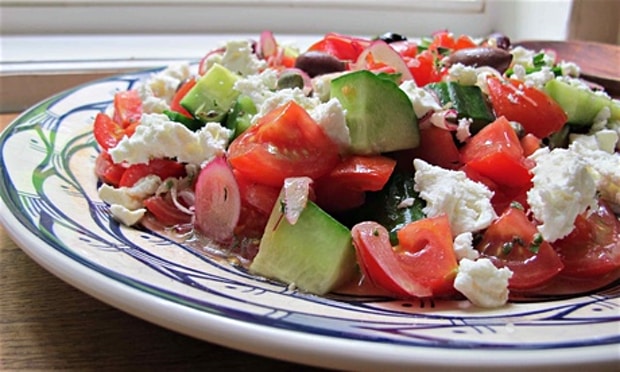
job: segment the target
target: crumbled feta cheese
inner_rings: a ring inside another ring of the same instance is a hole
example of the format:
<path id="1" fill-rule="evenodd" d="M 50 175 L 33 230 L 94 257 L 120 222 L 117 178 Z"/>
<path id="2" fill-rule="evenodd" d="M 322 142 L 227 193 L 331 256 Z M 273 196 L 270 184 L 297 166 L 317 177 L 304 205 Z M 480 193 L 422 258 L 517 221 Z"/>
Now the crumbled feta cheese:
<path id="1" fill-rule="evenodd" d="M 459 263 L 459 269 L 454 282 L 454 288 L 461 293 L 475 305 L 480 307 L 491 308 L 500 307 L 506 304 L 509 295 L 508 282 L 513 274 L 511 270 L 507 268 L 498 269 L 489 259 L 484 258 L 474 261 L 464 257 Z"/>
<path id="2" fill-rule="evenodd" d="M 274 92 L 266 98 L 262 105 L 258 106 L 258 111 L 253 120 L 255 120 L 265 115 L 274 109 L 291 101 L 294 101 L 306 110 L 309 111 L 318 106 L 321 102 L 315 97 L 308 97 L 300 88 L 286 88 Z"/>
<path id="3" fill-rule="evenodd" d="M 572 62 L 571 62 L 562 61 L 558 63 L 558 67 L 560 67 L 561 75 L 564 76 L 578 77 L 581 73 L 580 68 L 578 65 Z"/>
<path id="4" fill-rule="evenodd" d="M 458 261 L 467 258 L 471 260 L 476 260 L 479 256 L 479 252 L 473 248 L 473 234 L 470 232 L 466 232 L 460 234 L 455 237 L 453 244 L 454 250 Z"/>
<path id="5" fill-rule="evenodd" d="M 342 152 L 345 152 L 349 149 L 351 140 L 350 137 L 349 129 L 346 123 L 345 111 L 340 103 L 337 99 L 333 98 L 325 103 L 321 103 L 309 112 L 310 115 L 323 130 L 331 140 L 338 145 Z"/>
<path id="6" fill-rule="evenodd" d="M 189 64 L 185 63 L 175 64 L 169 66 L 160 72 L 155 74 L 145 81 L 137 84 L 136 88 L 142 100 L 143 112 L 148 113 L 160 113 L 170 108 L 170 103 L 180 83 L 189 78 L 191 73 Z"/>
<path id="7" fill-rule="evenodd" d="M 254 75 L 267 67 L 266 61 L 260 60 L 253 51 L 250 42 L 246 40 L 237 40 L 235 41 L 230 41 L 226 44 L 224 54 L 217 61 L 222 65 L 231 71 L 242 76 Z M 213 59 L 211 60 L 207 60 L 207 66 L 214 63 L 217 60 Z"/>
<path id="8" fill-rule="evenodd" d="M 139 222 L 145 214 L 147 209 L 141 208 L 134 210 L 130 210 L 120 205 L 114 204 L 110 206 L 110 211 L 113 217 L 118 221 L 127 226 L 132 226 Z"/>
<path id="9" fill-rule="evenodd" d="M 458 123 L 456 131 L 456 137 L 460 142 L 464 142 L 470 137 L 471 137 L 470 127 L 473 123 L 473 119 L 469 118 L 463 118 L 458 120 Z"/>
<path id="10" fill-rule="evenodd" d="M 209 123 L 194 133 L 182 124 L 169 120 L 164 114 L 143 114 L 141 123 L 131 137 L 124 137 L 117 146 L 109 150 L 110 155 L 115 163 L 126 162 L 130 164 L 146 163 L 153 158 L 175 158 L 179 161 L 196 164 L 201 164 L 224 152 L 226 146 L 231 133 L 229 129 L 223 127 L 218 123 Z"/>
<path id="11" fill-rule="evenodd" d="M 439 111 L 443 109 L 437 98 L 426 90 L 422 88 L 417 87 L 413 80 L 407 80 L 400 85 L 400 89 L 405 92 L 411 101 L 417 118 L 420 118 L 432 111 Z"/>
<path id="12" fill-rule="evenodd" d="M 478 80 L 478 75 L 475 67 L 470 66 L 466 66 L 460 63 L 456 63 L 449 68 L 447 77 L 448 81 L 453 81 L 458 83 L 462 85 L 476 85 Z"/>
<path id="13" fill-rule="evenodd" d="M 240 92 L 241 94 L 249 97 L 257 108 L 258 108 L 264 103 L 266 99 L 272 96 L 277 87 L 278 75 L 277 71 L 271 69 L 267 69 L 259 74 L 251 75 L 237 80 L 234 85 L 234 89 Z"/>
<path id="14" fill-rule="evenodd" d="M 531 171 L 533 186 L 527 193 L 527 201 L 536 219 L 542 223 L 537 227 L 545 240 L 552 242 L 567 235 L 573 230 L 575 218 L 589 208 L 596 208 L 596 184 L 585 160 L 575 152 L 570 150 L 557 148 L 551 151 L 547 147 L 538 150 L 529 157 L 537 163 Z"/>
<path id="15" fill-rule="evenodd" d="M 135 210 L 143 207 L 143 200 L 152 195 L 156 192 L 162 181 L 157 175 L 150 175 L 140 179 L 131 187 L 123 187 L 115 188 L 107 184 L 103 184 L 98 190 L 98 194 L 101 200 L 111 205 L 119 205 L 129 210 Z"/>
<path id="16" fill-rule="evenodd" d="M 520 65 L 524 67 L 533 67 L 533 59 L 536 54 L 534 50 L 523 48 L 525 47 L 517 46 L 509 50 L 513 57 L 512 59 L 511 66 Z"/>
<path id="17" fill-rule="evenodd" d="M 544 66 L 538 71 L 525 75 L 523 79 L 522 79 L 525 86 L 532 87 L 536 88 L 543 91 L 545 84 L 551 80 L 555 79 L 555 75 L 553 71 L 552 71 L 550 67 Z"/>
<path id="18" fill-rule="evenodd" d="M 448 215 L 450 221 L 452 232 L 455 236 L 464 232 L 474 232 L 488 227 L 497 216 L 491 203 L 493 192 L 481 183 L 469 179 L 464 172 L 444 169 L 440 167 L 431 165 L 420 159 L 415 159 L 413 163 L 416 171 L 414 177 L 415 184 L 414 188 L 427 203 L 422 211 L 430 218 L 444 213 Z"/>
<path id="19" fill-rule="evenodd" d="M 620 155 L 613 150 L 609 151 L 611 146 L 616 146 L 611 140 L 607 140 L 613 143 L 605 144 L 606 140 L 599 142 L 596 134 L 592 136 L 583 136 L 578 138 L 570 145 L 569 150 L 573 152 L 583 160 L 587 164 L 587 168 L 594 180 L 597 189 L 603 199 L 610 202 L 615 205 L 620 205 Z M 618 138 L 614 131 L 609 130 L 605 131 L 617 142 Z M 605 134 L 601 132 L 598 133 L 602 138 Z"/>
<path id="20" fill-rule="evenodd" d="M 323 74 L 312 78 L 312 84 L 313 94 L 317 97 L 323 102 L 327 102 L 330 98 L 331 90 L 331 81 L 336 78 L 346 73 L 347 72 L 337 72 L 333 73 Z"/>
<path id="21" fill-rule="evenodd" d="M 608 122 L 611 117 L 611 111 L 609 106 L 605 106 L 600 110 L 594 118 L 592 126 L 589 133 L 595 133 L 599 131 L 603 130 L 607 128 Z"/>

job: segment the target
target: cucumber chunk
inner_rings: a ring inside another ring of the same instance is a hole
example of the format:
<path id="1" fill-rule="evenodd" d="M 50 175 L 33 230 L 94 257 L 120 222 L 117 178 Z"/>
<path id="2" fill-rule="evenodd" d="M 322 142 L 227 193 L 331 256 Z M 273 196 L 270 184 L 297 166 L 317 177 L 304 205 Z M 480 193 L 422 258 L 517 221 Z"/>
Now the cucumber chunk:
<path id="1" fill-rule="evenodd" d="M 350 231 L 346 227 L 319 208 L 315 203 L 309 201 L 294 225 L 290 224 L 284 217 L 282 210 L 282 193 L 272 211 L 259 247 L 259 251 L 249 268 L 250 272 L 265 277 L 293 285 L 304 291 L 320 295 L 330 292 L 353 278 L 356 272 L 356 258 Z"/>
<path id="2" fill-rule="evenodd" d="M 196 118 L 204 122 L 221 122 L 232 106 L 240 93 L 233 88 L 235 83 L 240 78 L 223 66 L 215 63 L 197 82 L 181 101 L 180 104 Z"/>
<path id="3" fill-rule="evenodd" d="M 251 126 L 251 121 L 253 117 L 257 112 L 257 109 L 254 103 L 250 97 L 245 95 L 240 95 L 233 105 L 226 119 L 226 127 L 232 130 L 233 132 L 231 139 L 235 138 Z"/>
<path id="4" fill-rule="evenodd" d="M 434 92 L 438 96 L 440 103 L 444 107 L 448 105 L 456 110 L 458 119 L 469 118 L 474 121 L 470 126 L 470 130 L 473 135 L 485 126 L 495 120 L 495 118 L 481 90 L 478 86 L 470 86 L 464 85 L 454 82 L 440 82 L 430 84 L 426 87 Z"/>
<path id="5" fill-rule="evenodd" d="M 602 95 L 597 94 L 590 90 L 561 81 L 557 79 L 548 81 L 544 88 L 547 94 L 559 104 L 568 116 L 568 123 L 581 126 L 588 126 L 592 124 L 597 114 L 605 107 L 609 107 L 611 114 L 610 120 L 620 120 L 620 103 Z"/>
<path id="6" fill-rule="evenodd" d="M 351 140 L 351 151 L 356 154 L 375 154 L 399 150 L 415 148 L 419 143 L 419 130 L 416 117 L 411 102 L 408 97 L 393 80 L 378 76 L 368 70 L 362 70 L 343 75 L 332 80 L 331 83 L 330 94 L 332 98 L 337 98 L 346 111 L 346 121 L 349 128 Z"/>

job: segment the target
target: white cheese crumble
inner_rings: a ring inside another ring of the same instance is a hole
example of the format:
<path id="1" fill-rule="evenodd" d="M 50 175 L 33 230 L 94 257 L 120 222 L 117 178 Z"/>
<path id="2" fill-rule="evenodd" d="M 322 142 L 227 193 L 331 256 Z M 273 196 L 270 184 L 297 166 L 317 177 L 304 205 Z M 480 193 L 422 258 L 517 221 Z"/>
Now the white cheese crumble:
<path id="1" fill-rule="evenodd" d="M 190 77 L 191 73 L 189 64 L 184 63 L 170 65 L 165 69 L 158 73 L 153 75 L 143 82 L 137 84 L 136 88 L 142 100 L 143 112 L 148 113 L 160 113 L 170 108 L 170 104 L 179 86 L 182 82 Z"/>
<path id="2" fill-rule="evenodd" d="M 533 87 L 540 90 L 543 90 L 546 83 L 556 78 L 554 72 L 553 72 L 550 67 L 544 66 L 539 71 L 533 72 L 524 76 L 521 80 L 522 80 L 524 85 L 529 87 Z"/>
<path id="3" fill-rule="evenodd" d="M 547 147 L 538 150 L 529 157 L 537 163 L 531 171 L 533 186 L 527 193 L 527 201 L 536 219 L 542 223 L 537 228 L 546 241 L 552 242 L 567 235 L 573 230 L 575 218 L 589 208 L 593 210 L 596 206 L 596 185 L 586 161 L 574 151 L 557 148 L 551 151 Z"/>
<path id="4" fill-rule="evenodd" d="M 216 63 L 220 64 L 236 74 L 243 76 L 247 76 L 255 74 L 267 68 L 267 62 L 259 59 L 253 51 L 251 43 L 246 40 L 234 40 L 226 43 L 223 54 L 214 54 L 207 58 L 206 65 L 207 69 Z"/>
<path id="5" fill-rule="evenodd" d="M 450 81 L 456 82 L 462 85 L 466 85 L 470 86 L 472 85 L 476 85 L 478 81 L 478 77 L 477 68 L 470 66 L 466 66 L 460 63 L 453 64 L 448 70 L 447 80 Z"/>
<path id="6" fill-rule="evenodd" d="M 467 258 L 471 260 L 476 260 L 479 256 L 479 252 L 473 248 L 473 234 L 470 232 L 465 232 L 456 236 L 453 243 L 453 247 L 458 261 Z"/>
<path id="7" fill-rule="evenodd" d="M 620 206 L 620 155 L 613 150 L 618 139 L 616 131 L 606 130 L 590 136 L 582 136 L 578 138 L 570 145 L 569 149 L 576 154 L 587 164 L 587 168 L 594 180 L 597 189 L 603 199 L 617 206 Z M 610 136 L 607 139 L 606 135 Z"/>
<path id="8" fill-rule="evenodd" d="M 576 64 L 572 62 L 562 61 L 558 62 L 558 67 L 560 67 L 561 75 L 564 76 L 578 77 L 581 73 L 580 67 Z"/>
<path id="9" fill-rule="evenodd" d="M 294 101 L 307 111 L 312 110 L 320 104 L 320 100 L 315 97 L 309 97 L 304 93 L 302 89 L 296 88 L 286 88 L 271 93 L 258 108 L 258 112 L 255 116 L 255 120 L 265 115 L 274 109 L 291 101 Z"/>
<path id="10" fill-rule="evenodd" d="M 488 227 L 497 216 L 491 203 L 493 193 L 483 184 L 469 179 L 464 172 L 444 169 L 440 167 L 431 165 L 420 159 L 415 159 L 413 163 L 416 171 L 414 177 L 414 188 L 427 203 L 422 211 L 430 218 L 444 213 L 448 215 L 453 235 L 455 236 L 465 232 L 475 232 Z"/>
<path id="11" fill-rule="evenodd" d="M 223 153 L 230 137 L 231 131 L 217 123 L 209 123 L 194 133 L 182 124 L 170 120 L 164 114 L 143 114 L 141 123 L 131 137 L 124 137 L 117 146 L 109 150 L 110 155 L 115 163 L 127 162 L 129 164 L 147 163 L 154 158 L 175 158 L 180 162 L 185 162 L 195 164 L 202 164 Z"/>
<path id="12" fill-rule="evenodd" d="M 485 258 L 474 261 L 464 257 L 459 264 L 459 269 L 454 282 L 454 288 L 461 293 L 476 306 L 487 308 L 493 308 L 500 307 L 506 304 L 509 295 L 508 282 L 513 274 L 511 270 L 507 268 L 498 269 L 489 259 Z"/>
<path id="13" fill-rule="evenodd" d="M 470 128 L 473 123 L 473 119 L 471 118 L 462 118 L 458 120 L 458 122 L 456 132 L 456 138 L 462 143 L 466 141 L 471 135 Z"/>
<path id="14" fill-rule="evenodd" d="M 400 89 L 407 94 L 413 106 L 417 118 L 421 118 L 429 112 L 434 112 L 444 110 L 436 97 L 425 89 L 417 87 L 413 80 L 407 80 L 400 85 Z"/>
<path id="15" fill-rule="evenodd" d="M 130 210 L 134 210 L 143 207 L 142 203 L 144 199 L 154 194 L 157 190 L 162 182 L 162 180 L 157 175 L 149 175 L 140 179 L 131 187 L 123 187 L 115 188 L 107 184 L 103 184 L 98 190 L 98 194 L 101 200 L 111 205 L 120 205 Z"/>
<path id="16" fill-rule="evenodd" d="M 118 221 L 124 225 L 129 226 L 134 225 L 139 222 L 146 213 L 146 208 L 141 208 L 134 210 L 130 210 L 120 205 L 114 204 L 110 206 L 110 211 L 113 217 Z"/>
<path id="17" fill-rule="evenodd" d="M 154 175 L 149 175 L 140 179 L 131 187 L 125 187 L 115 188 L 109 185 L 104 184 L 99 188 L 98 193 L 100 199 L 110 205 L 110 211 L 113 217 L 125 225 L 130 226 L 136 224 L 142 218 L 146 211 L 143 207 L 143 200 L 155 194 L 162 182 L 158 176 Z"/>
<path id="18" fill-rule="evenodd" d="M 341 153 L 345 153 L 349 149 L 351 141 L 350 136 L 349 129 L 346 123 L 345 111 L 340 103 L 337 99 L 333 98 L 325 103 L 321 103 L 309 112 L 310 115 L 323 130 L 331 140 L 339 146 Z"/>

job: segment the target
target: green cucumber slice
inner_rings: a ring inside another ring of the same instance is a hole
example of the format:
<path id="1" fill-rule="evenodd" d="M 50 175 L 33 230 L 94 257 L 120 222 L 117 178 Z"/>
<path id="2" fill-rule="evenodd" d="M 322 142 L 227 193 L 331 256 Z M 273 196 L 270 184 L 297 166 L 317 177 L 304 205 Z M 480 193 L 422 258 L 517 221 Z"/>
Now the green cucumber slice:
<path id="1" fill-rule="evenodd" d="M 302 290 L 319 295 L 327 293 L 346 283 L 355 276 L 357 265 L 350 230 L 322 210 L 313 202 L 309 201 L 294 225 L 289 224 L 282 211 L 282 201 L 283 195 L 281 194 L 271 214 L 259 247 L 259 251 L 249 268 L 249 272 L 292 285 Z"/>

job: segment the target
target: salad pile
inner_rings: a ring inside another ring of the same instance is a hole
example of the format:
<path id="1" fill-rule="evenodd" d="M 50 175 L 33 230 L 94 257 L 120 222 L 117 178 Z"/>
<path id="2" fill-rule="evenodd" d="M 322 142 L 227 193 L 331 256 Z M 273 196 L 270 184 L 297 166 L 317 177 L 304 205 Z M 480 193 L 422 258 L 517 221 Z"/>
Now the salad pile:
<path id="1" fill-rule="evenodd" d="M 504 34 L 478 39 L 445 31 L 414 41 L 393 32 L 371 39 L 328 33 L 306 49 L 280 43 L 266 30 L 255 40 L 232 40 L 209 52 L 196 64 L 171 65 L 125 91 L 116 92 L 111 107 L 94 118 L 93 132 L 100 149 L 95 168 L 101 197 L 119 223 L 165 230 L 208 252 L 233 260 L 245 270 L 319 296 L 355 284 L 395 298 L 464 298 L 481 307 L 501 307 L 513 298 L 581 294 L 617 282 L 620 272 L 620 102 L 579 78 L 579 66 L 556 59 L 552 51 L 535 51 L 512 45 Z"/>

